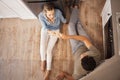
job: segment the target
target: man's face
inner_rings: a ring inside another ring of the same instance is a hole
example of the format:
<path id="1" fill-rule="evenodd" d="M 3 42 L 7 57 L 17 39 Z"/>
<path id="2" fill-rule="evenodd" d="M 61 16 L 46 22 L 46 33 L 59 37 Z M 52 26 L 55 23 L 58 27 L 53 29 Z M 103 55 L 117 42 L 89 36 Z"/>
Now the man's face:
<path id="1" fill-rule="evenodd" d="M 53 10 L 47 11 L 46 10 L 46 15 L 50 20 L 54 19 L 55 12 L 54 9 Z"/>

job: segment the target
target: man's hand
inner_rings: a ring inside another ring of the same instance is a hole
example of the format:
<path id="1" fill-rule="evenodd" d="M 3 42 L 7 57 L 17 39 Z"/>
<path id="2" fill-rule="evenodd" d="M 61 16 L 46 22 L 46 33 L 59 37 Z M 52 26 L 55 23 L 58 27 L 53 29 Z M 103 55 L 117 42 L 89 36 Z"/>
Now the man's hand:
<path id="1" fill-rule="evenodd" d="M 58 37 L 59 38 L 65 39 L 69 39 L 69 36 L 61 33 L 60 32 L 48 31 L 48 34 L 54 36 Z"/>
<path id="2" fill-rule="evenodd" d="M 56 80 L 63 80 L 65 78 L 68 80 L 73 80 L 75 79 L 71 76 L 73 75 L 71 75 L 66 72 L 62 71 L 56 78 Z"/>
<path id="3" fill-rule="evenodd" d="M 63 80 L 65 77 L 65 73 L 63 71 L 61 72 L 60 73 L 56 78 L 56 80 Z"/>
<path id="4" fill-rule="evenodd" d="M 64 34 L 61 34 L 61 38 L 64 39 L 69 39 L 69 36 Z"/>

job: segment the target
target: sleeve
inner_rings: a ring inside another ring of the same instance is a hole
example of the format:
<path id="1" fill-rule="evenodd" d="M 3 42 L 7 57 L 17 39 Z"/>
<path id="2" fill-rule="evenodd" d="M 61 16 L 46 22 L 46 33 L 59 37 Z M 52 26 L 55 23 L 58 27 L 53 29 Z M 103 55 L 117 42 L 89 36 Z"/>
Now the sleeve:
<path id="1" fill-rule="evenodd" d="M 100 56 L 100 52 L 99 51 L 96 47 L 92 46 L 90 47 L 88 52 L 86 52 L 86 54 L 94 57 L 95 56 Z"/>
<path id="2" fill-rule="evenodd" d="M 41 24 L 42 28 L 47 29 L 46 26 L 47 26 L 45 22 L 42 18 L 41 14 L 39 14 L 38 17 Z"/>
<path id="3" fill-rule="evenodd" d="M 66 20 L 63 16 L 61 11 L 59 10 L 58 9 L 59 15 L 61 22 L 66 23 L 67 21 Z"/>

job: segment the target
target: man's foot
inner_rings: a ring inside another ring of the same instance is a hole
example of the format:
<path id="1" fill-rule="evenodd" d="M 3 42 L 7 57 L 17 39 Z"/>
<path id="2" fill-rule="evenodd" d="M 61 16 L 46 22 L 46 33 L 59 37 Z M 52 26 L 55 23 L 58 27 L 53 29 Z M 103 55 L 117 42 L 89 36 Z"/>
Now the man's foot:
<path id="1" fill-rule="evenodd" d="M 41 61 L 41 69 L 44 73 L 45 72 L 46 66 L 46 61 Z"/>
<path id="2" fill-rule="evenodd" d="M 45 72 L 44 79 L 45 80 L 49 80 L 50 72 L 50 70 L 48 70 Z"/>

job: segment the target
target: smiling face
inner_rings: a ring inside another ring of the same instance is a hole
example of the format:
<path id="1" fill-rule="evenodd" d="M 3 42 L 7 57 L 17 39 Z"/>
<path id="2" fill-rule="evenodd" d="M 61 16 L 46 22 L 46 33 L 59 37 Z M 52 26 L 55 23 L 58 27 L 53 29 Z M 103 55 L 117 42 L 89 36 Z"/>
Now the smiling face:
<path id="1" fill-rule="evenodd" d="M 55 9 L 53 3 L 45 3 L 44 6 L 43 10 L 46 16 L 50 22 L 54 22 Z"/>
<path id="2" fill-rule="evenodd" d="M 54 16 L 55 12 L 53 8 L 52 10 L 48 11 L 46 11 L 46 15 L 48 19 L 53 20 L 54 18 Z"/>

